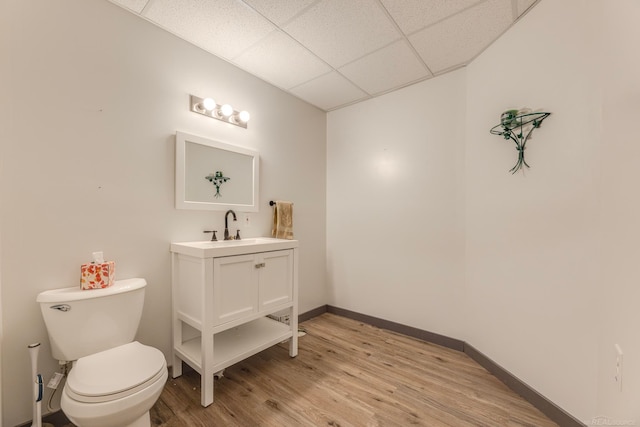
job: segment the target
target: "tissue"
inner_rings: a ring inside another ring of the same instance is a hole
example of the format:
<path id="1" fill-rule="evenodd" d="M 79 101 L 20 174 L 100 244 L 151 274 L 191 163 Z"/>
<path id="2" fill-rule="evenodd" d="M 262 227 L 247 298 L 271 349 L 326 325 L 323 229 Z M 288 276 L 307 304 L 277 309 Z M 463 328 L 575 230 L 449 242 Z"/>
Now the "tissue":
<path id="1" fill-rule="evenodd" d="M 114 261 L 110 261 L 104 262 L 103 252 L 93 252 L 93 262 L 84 264 L 81 265 L 81 276 L 80 285 L 82 290 L 96 289 L 100 289 L 108 287 L 112 285 L 114 281 L 115 271 L 115 265 Z"/>

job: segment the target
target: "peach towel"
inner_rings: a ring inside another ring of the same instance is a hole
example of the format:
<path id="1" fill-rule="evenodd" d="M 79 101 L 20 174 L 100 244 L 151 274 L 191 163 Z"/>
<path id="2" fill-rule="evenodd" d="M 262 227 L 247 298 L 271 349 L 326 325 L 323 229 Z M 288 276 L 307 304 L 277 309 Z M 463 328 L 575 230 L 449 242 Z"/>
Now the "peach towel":
<path id="1" fill-rule="evenodd" d="M 293 203 L 286 201 L 276 201 L 274 210 L 273 219 L 272 236 L 278 238 L 293 240 Z"/>

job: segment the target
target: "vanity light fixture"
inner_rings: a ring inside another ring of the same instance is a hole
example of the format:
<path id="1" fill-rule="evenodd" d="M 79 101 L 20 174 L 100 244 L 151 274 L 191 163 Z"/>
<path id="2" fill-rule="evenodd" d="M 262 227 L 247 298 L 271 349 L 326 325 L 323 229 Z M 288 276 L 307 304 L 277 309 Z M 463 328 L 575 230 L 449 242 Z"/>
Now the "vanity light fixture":
<path id="1" fill-rule="evenodd" d="M 233 114 L 234 111 L 232 106 L 228 104 L 225 104 L 220 107 L 220 112 L 222 115 L 223 116 L 228 118 L 229 117 Z"/>
<path id="2" fill-rule="evenodd" d="M 190 109 L 192 112 L 204 115 L 208 117 L 223 121 L 246 129 L 250 118 L 250 114 L 246 111 L 237 111 L 229 104 L 217 104 L 215 100 L 211 98 L 202 98 L 194 95 L 190 95 Z"/>

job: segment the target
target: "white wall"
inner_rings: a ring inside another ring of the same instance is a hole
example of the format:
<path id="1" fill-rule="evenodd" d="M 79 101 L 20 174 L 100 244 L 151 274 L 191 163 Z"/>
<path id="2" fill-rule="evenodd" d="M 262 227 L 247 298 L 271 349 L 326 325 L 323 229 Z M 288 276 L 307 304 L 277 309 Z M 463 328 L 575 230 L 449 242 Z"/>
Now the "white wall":
<path id="1" fill-rule="evenodd" d="M 599 35 L 595 12 L 586 1 L 541 1 L 521 22 L 506 33 L 468 67 L 466 177 L 466 294 L 468 301 L 468 342 L 579 419 L 593 418 L 596 405 L 598 319 L 595 315 L 599 279 L 598 244 L 600 151 L 599 118 L 601 101 L 593 55 L 595 40 Z M 528 143 L 525 158 L 532 168 L 512 176 L 508 171 L 518 158 L 514 144 L 488 132 L 505 109 L 523 106 L 544 109 L 553 113 L 533 135 L 533 139 Z"/>
<path id="2" fill-rule="evenodd" d="M 640 43 L 640 3 L 633 0 L 624 0 L 608 3 L 602 9 L 603 23 L 602 54 L 600 58 L 600 68 L 604 95 L 602 133 L 602 191 L 601 208 L 602 258 L 603 270 L 601 288 L 594 316 L 598 318 L 602 328 L 600 348 L 599 404 L 597 414 L 619 420 L 635 420 L 636 424 L 640 424 L 640 343 L 638 337 L 640 289 L 639 249 L 640 233 L 640 197 L 638 191 L 640 176 L 637 160 L 640 156 L 640 146 L 633 128 L 640 114 L 640 57 L 637 53 L 637 47 Z M 615 372 L 615 344 L 619 344 L 624 354 L 623 359 L 622 392 L 612 379 Z"/>
<path id="3" fill-rule="evenodd" d="M 270 234 L 270 199 L 292 200 L 295 204 L 294 231 L 300 242 L 300 312 L 325 304 L 325 166 L 326 115 L 321 111 L 261 81 L 103 0 L 70 0 L 62 2 L 11 0 L 2 4 L 6 22 L 1 31 L 8 52 L 0 58 L 9 96 L 2 98 L 2 111 L 11 111 L 7 131 L 3 130 L 0 162 L 2 319 L 5 331 L 2 352 L 3 421 L 12 426 L 31 419 L 31 392 L 27 343 L 42 341 L 40 369 L 47 380 L 58 366 L 49 356 L 48 338 L 35 297 L 42 290 L 77 285 L 80 264 L 89 260 L 91 251 L 103 250 L 107 259 L 115 260 L 117 278 L 143 277 L 148 280 L 146 303 L 138 338 L 170 355 L 170 241 L 203 240 L 203 229 L 223 227 L 223 213 L 175 210 L 174 205 L 174 134 L 179 130 L 259 150 L 261 155 L 261 189 L 260 213 L 251 214 L 252 227 L 243 231 L 245 237 Z M 213 96 L 252 112 L 248 131 L 188 112 L 188 94 Z"/>
<path id="4" fill-rule="evenodd" d="M 639 60 L 635 53 L 640 37 L 638 3 L 631 0 L 617 2 L 569 0 L 543 1 L 464 70 L 415 85 L 398 92 L 328 114 L 328 228 L 328 276 L 330 304 L 464 339 L 580 420 L 603 416 L 612 420 L 640 422 L 640 380 L 637 301 L 639 217 L 637 147 L 633 124 L 640 113 Z M 526 159 L 532 168 L 512 176 L 508 171 L 518 159 L 514 144 L 488 132 L 505 109 L 524 106 L 544 109 L 553 112 L 527 145 Z M 618 392 L 612 379 L 614 367 L 613 345 L 618 343 L 624 351 L 623 392 Z M 395 160 L 395 174 L 381 175 L 376 159 Z M 433 169 L 428 150 L 436 154 L 440 165 Z M 451 120 L 451 109 L 459 111 L 460 120 Z M 435 128 L 442 137 L 433 138 Z"/>
<path id="5" fill-rule="evenodd" d="M 343 308 L 450 336 L 461 337 L 463 333 L 463 238 L 462 183 L 465 101 L 465 70 L 460 70 L 378 98 L 330 113 L 328 121 L 327 217 L 328 279 L 330 304 Z"/>

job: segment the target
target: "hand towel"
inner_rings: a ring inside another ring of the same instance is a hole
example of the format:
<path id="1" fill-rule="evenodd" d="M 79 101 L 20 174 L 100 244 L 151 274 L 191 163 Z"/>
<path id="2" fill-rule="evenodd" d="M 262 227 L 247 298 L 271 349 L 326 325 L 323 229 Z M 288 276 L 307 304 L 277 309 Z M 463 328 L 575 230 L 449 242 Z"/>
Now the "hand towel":
<path id="1" fill-rule="evenodd" d="M 273 216 L 272 236 L 278 238 L 293 240 L 293 203 L 286 201 L 276 201 Z"/>

